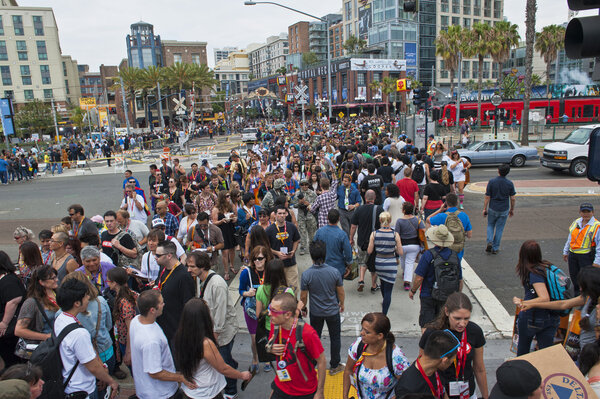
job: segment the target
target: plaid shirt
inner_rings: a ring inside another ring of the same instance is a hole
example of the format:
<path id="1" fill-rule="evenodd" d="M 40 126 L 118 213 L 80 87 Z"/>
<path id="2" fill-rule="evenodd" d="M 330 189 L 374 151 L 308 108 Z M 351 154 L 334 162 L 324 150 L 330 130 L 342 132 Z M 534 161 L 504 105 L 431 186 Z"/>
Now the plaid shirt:
<path id="1" fill-rule="evenodd" d="M 329 190 L 319 195 L 313 204 L 311 208 L 312 213 L 318 211 L 318 224 L 319 228 L 328 225 L 328 211 L 336 207 L 337 195 L 337 188 L 338 182 L 336 179 L 332 184 Z"/>
<path id="2" fill-rule="evenodd" d="M 177 218 L 173 215 L 171 213 L 167 212 L 165 217 L 163 220 L 165 224 L 165 235 L 176 237 L 179 227 L 179 222 Z M 153 219 L 155 219 L 160 218 L 159 214 L 155 215 Z"/>

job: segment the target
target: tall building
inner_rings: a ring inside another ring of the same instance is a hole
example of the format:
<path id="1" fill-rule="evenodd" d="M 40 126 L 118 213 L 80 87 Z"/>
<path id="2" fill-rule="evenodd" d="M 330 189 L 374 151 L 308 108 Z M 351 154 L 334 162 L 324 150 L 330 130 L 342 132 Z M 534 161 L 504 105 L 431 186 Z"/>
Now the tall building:
<path id="1" fill-rule="evenodd" d="M 206 42 L 190 41 L 162 40 L 162 55 L 163 63 L 162 65 L 167 67 L 172 65 L 177 62 L 181 63 L 194 64 L 198 65 L 207 64 Z"/>
<path id="2" fill-rule="evenodd" d="M 286 57 L 288 54 L 288 37 L 286 33 L 282 33 L 277 36 L 272 36 L 267 38 L 266 43 L 260 45 L 249 53 L 250 67 L 250 72 L 254 78 L 261 78 L 276 74 L 278 69 L 286 66 Z"/>
<path id="3" fill-rule="evenodd" d="M 159 66 L 163 65 L 161 45 L 161 40 L 159 35 L 154 35 L 153 25 L 142 21 L 130 25 L 131 33 L 126 37 L 128 65 L 136 68 L 144 68 L 151 65 L 155 66 Z"/>
<path id="4" fill-rule="evenodd" d="M 220 61 L 227 58 L 228 57 L 230 53 L 238 51 L 238 47 L 225 47 L 221 48 L 215 48 L 213 51 L 214 55 L 214 59 L 215 65 Z"/>
<path id="5" fill-rule="evenodd" d="M 244 97 L 247 93 L 247 89 L 249 78 L 249 62 L 248 53 L 243 50 L 230 53 L 227 58 L 219 61 L 214 68 L 214 78 L 220 82 L 216 89 L 225 92 L 227 97 L 234 97 L 238 95 Z"/>
<path id="6" fill-rule="evenodd" d="M 317 56 L 318 61 L 326 61 L 327 57 L 327 23 L 320 21 L 312 21 L 310 22 L 302 21 L 288 27 L 289 50 L 289 54 L 294 54 L 312 52 Z M 330 26 L 339 24 L 342 20 L 341 14 L 328 14 L 322 18 L 327 20 Z M 333 43 L 332 37 L 329 42 Z"/>
<path id="7" fill-rule="evenodd" d="M 341 21 L 337 23 L 330 26 L 330 41 L 331 45 L 330 49 L 331 53 L 331 57 L 334 58 L 341 57 L 343 54 L 343 46 L 344 42 L 343 29 L 343 22 Z"/>
<path id="8" fill-rule="evenodd" d="M 58 29 L 52 8 L 42 7 L 20 7 L 15 0 L 1 0 L 0 5 L 0 74 L 2 81 L 2 91 L 0 95 L 13 98 L 14 103 L 18 105 L 35 99 L 45 101 L 52 99 L 57 102 L 64 103 L 76 103 L 79 93 L 76 65 L 70 56 L 62 55 L 59 40 Z"/>
<path id="9" fill-rule="evenodd" d="M 305 53 L 309 51 L 309 27 L 310 23 L 306 21 L 300 21 L 288 27 L 289 50 L 289 54 L 300 54 Z"/>

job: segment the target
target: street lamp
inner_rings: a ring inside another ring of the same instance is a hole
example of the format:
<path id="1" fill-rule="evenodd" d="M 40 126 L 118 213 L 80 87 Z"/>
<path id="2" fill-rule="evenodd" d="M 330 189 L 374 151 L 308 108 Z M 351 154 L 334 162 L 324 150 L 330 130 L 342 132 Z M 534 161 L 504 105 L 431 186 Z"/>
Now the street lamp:
<path id="1" fill-rule="evenodd" d="M 332 111 L 332 106 L 331 99 L 332 95 L 331 80 L 331 57 L 329 24 L 329 20 L 325 18 L 321 18 L 316 16 L 276 2 L 266 1 L 245 1 L 243 5 L 251 6 L 259 4 L 269 4 L 277 6 L 321 21 L 326 23 L 327 56 L 327 72 L 328 94 L 328 104 L 329 112 L 328 110 L 329 123 L 331 123 Z"/>

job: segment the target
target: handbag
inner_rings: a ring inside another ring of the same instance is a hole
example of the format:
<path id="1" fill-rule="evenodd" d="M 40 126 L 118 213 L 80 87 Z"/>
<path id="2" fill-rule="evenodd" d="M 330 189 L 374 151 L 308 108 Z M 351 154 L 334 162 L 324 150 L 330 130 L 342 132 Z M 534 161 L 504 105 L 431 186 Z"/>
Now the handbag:
<path id="1" fill-rule="evenodd" d="M 266 327 L 266 317 L 267 313 L 265 312 L 259 316 L 257 326 L 255 338 L 256 343 L 257 355 L 259 362 L 271 362 L 276 360 L 276 356 L 271 353 L 267 351 L 267 345 L 269 341 L 269 331 Z M 275 336 L 278 334 L 274 334 L 274 338 Z"/>
<path id="2" fill-rule="evenodd" d="M 374 248 L 372 253 L 368 254 L 365 264 L 367 268 L 370 272 L 374 272 L 375 270 L 375 266 L 376 252 L 375 248 Z M 376 236 L 376 234 L 375 226 L 376 220 L 377 204 L 376 206 L 375 204 L 373 208 L 372 225 L 372 230 Z"/>
<path id="3" fill-rule="evenodd" d="M 19 338 L 16 345 L 14 354 L 20 358 L 27 360 L 31 358 L 33 352 L 39 344 L 29 343 L 23 338 Z M 47 324 L 53 329 L 53 322 L 47 316 L 42 306 L 38 300 L 34 298 L 34 300 L 42 316 Z"/>
<path id="4" fill-rule="evenodd" d="M 466 169 L 465 172 L 465 179 L 464 184 L 465 186 L 470 183 L 470 174 L 469 169 Z"/>
<path id="5" fill-rule="evenodd" d="M 574 310 L 573 315 L 568 327 L 566 336 L 563 344 L 567 352 L 568 352 L 572 359 L 577 359 L 581 350 L 580 341 L 580 337 L 581 329 L 579 323 L 581 319 L 581 310 Z"/>
<path id="6" fill-rule="evenodd" d="M 359 276 L 359 264 L 357 255 L 354 249 L 353 249 L 352 253 L 353 251 L 352 263 L 347 266 L 344 273 L 343 278 L 345 280 L 351 281 L 355 279 Z"/>
<path id="7" fill-rule="evenodd" d="M 256 311 L 256 298 L 257 297 L 254 296 L 250 297 L 245 297 L 243 304 L 244 311 L 248 316 L 254 320 L 258 319 L 257 318 Z M 253 288 L 253 285 L 251 277 L 251 272 L 250 268 L 246 267 L 245 268 L 248 273 L 250 281 L 250 287 Z"/>

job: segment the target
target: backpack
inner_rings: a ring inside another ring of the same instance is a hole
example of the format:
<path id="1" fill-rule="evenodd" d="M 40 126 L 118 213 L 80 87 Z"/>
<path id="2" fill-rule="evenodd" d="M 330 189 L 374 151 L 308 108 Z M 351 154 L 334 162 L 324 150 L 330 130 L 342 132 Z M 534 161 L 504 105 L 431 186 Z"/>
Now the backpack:
<path id="1" fill-rule="evenodd" d="M 425 176 L 425 172 L 422 160 L 421 162 L 415 162 L 414 165 L 411 178 L 418 184 L 421 184 Z"/>
<path id="2" fill-rule="evenodd" d="M 458 253 L 464 249 L 465 241 L 465 230 L 461 220 L 457 215 L 461 212 L 458 210 L 454 212 L 448 212 L 446 218 L 445 225 L 454 238 L 454 243 L 448 247 Z"/>
<path id="3" fill-rule="evenodd" d="M 141 261 L 143 254 L 140 246 L 136 239 L 130 234 L 125 231 L 120 230 L 115 237 L 118 241 L 126 234 L 130 235 L 137 251 L 137 255 L 136 258 L 130 258 L 120 251 L 113 247 L 113 249 L 117 252 L 118 256 L 118 263 L 116 266 L 122 267 L 131 266 L 138 270 L 141 270 Z"/>
<path id="4" fill-rule="evenodd" d="M 548 266 L 545 271 L 546 283 L 551 301 L 555 301 L 569 299 L 574 297 L 573 292 L 573 286 L 570 277 L 555 265 Z M 570 313 L 570 309 L 565 310 L 554 311 L 561 316 L 565 316 Z"/>
<path id="5" fill-rule="evenodd" d="M 432 263 L 434 268 L 435 280 L 431 295 L 433 299 L 440 301 L 445 301 L 450 294 L 459 291 L 460 285 L 460 266 L 457 252 L 452 251 L 448 259 L 444 260 L 441 256 L 439 250 L 434 248 L 430 250 L 433 256 Z"/>
<path id="6" fill-rule="evenodd" d="M 386 345 L 386 361 L 387 367 L 391 376 L 395 376 L 393 361 L 392 354 L 393 356 L 393 345 Z M 357 350 L 357 360 L 361 356 L 366 346 L 362 340 L 358 345 Z M 356 369 L 355 373 L 356 375 L 357 387 L 357 391 L 360 392 L 360 382 L 358 378 L 359 371 L 362 364 L 360 364 Z M 387 394 L 385 398 L 387 399 L 394 391 L 392 388 Z"/>
<path id="7" fill-rule="evenodd" d="M 315 359 L 309 354 L 303 341 L 303 337 L 302 336 L 303 332 L 303 328 L 305 324 L 304 320 L 298 318 L 296 329 L 296 342 L 294 348 L 294 352 L 297 356 L 298 349 L 307 358 L 314 368 L 317 363 Z M 297 360 L 297 364 L 300 371 L 305 381 L 308 381 L 308 379 L 304 372 L 304 371 L 298 358 Z"/>
<path id="8" fill-rule="evenodd" d="M 65 397 L 64 391 L 72 377 L 75 371 L 79 365 L 79 361 L 76 362 L 65 382 L 62 375 L 63 364 L 60 354 L 60 345 L 65 337 L 71 332 L 78 328 L 84 328 L 77 323 L 73 323 L 66 326 L 57 337 L 53 330 L 50 338 L 40 343 L 31 355 L 30 362 L 34 365 L 39 366 L 42 370 L 44 383 L 43 390 L 41 397 L 55 399 L 60 399 Z"/>

